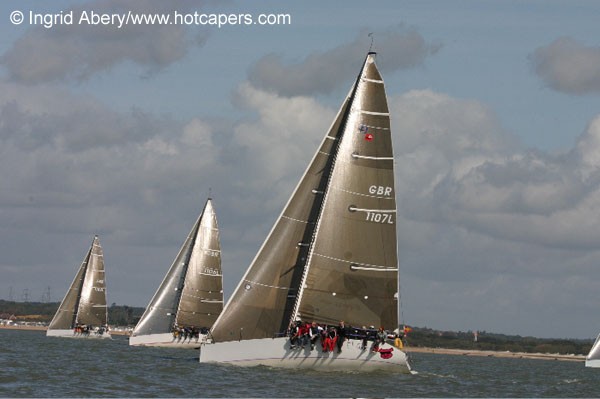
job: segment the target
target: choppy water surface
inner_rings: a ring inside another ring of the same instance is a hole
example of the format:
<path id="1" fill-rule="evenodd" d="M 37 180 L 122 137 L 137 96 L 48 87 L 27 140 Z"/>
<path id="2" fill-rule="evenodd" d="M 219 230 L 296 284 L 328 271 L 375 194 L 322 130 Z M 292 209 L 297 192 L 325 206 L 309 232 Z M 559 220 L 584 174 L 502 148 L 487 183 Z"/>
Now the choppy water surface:
<path id="1" fill-rule="evenodd" d="M 190 350 L 129 347 L 126 337 L 116 337 L 112 340 L 84 340 L 47 338 L 44 332 L 30 331 L 0 330 L 0 397 L 600 397 L 600 369 L 587 369 L 581 362 L 576 362 L 421 354 L 412 355 L 414 368 L 419 372 L 415 375 L 399 375 L 387 373 L 323 373 L 272 369 L 261 367 L 251 368 L 198 364 L 197 351 Z"/>

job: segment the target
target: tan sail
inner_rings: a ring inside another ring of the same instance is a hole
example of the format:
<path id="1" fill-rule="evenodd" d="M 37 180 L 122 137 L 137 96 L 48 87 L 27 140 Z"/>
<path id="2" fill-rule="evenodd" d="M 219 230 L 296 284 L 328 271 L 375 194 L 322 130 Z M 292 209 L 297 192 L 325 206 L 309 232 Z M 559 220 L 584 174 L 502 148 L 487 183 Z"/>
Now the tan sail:
<path id="1" fill-rule="evenodd" d="M 87 269 L 83 282 L 79 304 L 76 320 L 76 323 L 96 326 L 107 325 L 107 319 L 106 286 L 103 253 L 97 235 L 93 242 L 88 262 Z"/>
<path id="2" fill-rule="evenodd" d="M 336 146 L 338 133 L 347 107 L 346 101 L 316 153 L 290 199 L 239 285 L 228 302 L 222 314 L 217 320 L 211 332 L 215 341 L 224 341 L 272 337 L 285 330 L 292 314 L 308 254 L 309 244 L 315 228 L 332 160 L 331 155 Z"/>
<path id="3" fill-rule="evenodd" d="M 103 251 L 96 235 L 72 283 L 48 328 L 47 336 L 111 338 L 107 330 L 108 323 L 108 313 L 106 295 L 106 284 Z M 85 334 L 77 330 L 76 326 L 85 326 Z"/>
<path id="4" fill-rule="evenodd" d="M 382 326 L 389 330 L 398 328 L 397 309 L 398 276 L 397 271 L 396 212 L 393 161 L 389 113 L 382 79 L 375 65 L 373 57 L 368 57 L 356 87 L 351 109 L 347 117 L 311 250 L 296 315 L 304 319 L 327 324 L 337 324 L 341 319 L 353 326 L 369 325 Z"/>
<path id="5" fill-rule="evenodd" d="M 217 220 L 212 203 L 209 198 L 203 212 L 199 227 L 189 261 L 176 319 L 176 325 L 210 328 L 220 313 L 223 307 L 222 275 L 221 266 L 221 253 Z"/>
<path id="6" fill-rule="evenodd" d="M 49 325 L 49 329 L 60 329 L 62 330 L 71 329 L 75 326 L 78 306 L 80 296 L 84 278 L 91 253 L 92 248 L 89 249 L 77 273 L 57 311 Z"/>
<path id="7" fill-rule="evenodd" d="M 162 282 L 135 328 L 130 339 L 130 345 L 189 347 L 194 348 L 198 337 L 191 342 L 173 338 L 172 332 L 174 327 L 181 328 L 207 329 L 211 327 L 223 308 L 223 299 L 220 240 L 216 214 L 211 198 L 208 198 L 202 211 L 191 230 Z"/>

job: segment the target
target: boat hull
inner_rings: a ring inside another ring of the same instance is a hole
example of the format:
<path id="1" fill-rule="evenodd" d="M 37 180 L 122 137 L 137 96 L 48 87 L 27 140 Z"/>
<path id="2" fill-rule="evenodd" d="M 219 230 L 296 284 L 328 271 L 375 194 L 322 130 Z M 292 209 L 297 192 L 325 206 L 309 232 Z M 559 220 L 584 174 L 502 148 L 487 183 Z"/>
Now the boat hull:
<path id="1" fill-rule="evenodd" d="M 403 373 L 409 373 L 411 369 L 407 355 L 399 349 L 386 344 L 381 347 L 382 353 L 370 351 L 371 341 L 365 350 L 361 348 L 361 341 L 355 340 L 349 340 L 344 343 L 341 353 L 337 353 L 337 348 L 332 352 L 323 352 L 320 343 L 316 345 L 314 350 L 310 350 L 310 344 L 305 348 L 291 349 L 288 338 L 259 339 L 218 343 L 203 343 L 200 348 L 199 363 L 222 363 L 246 367 L 257 366 L 261 365 L 280 368 L 311 369 L 322 371 L 362 371 L 385 370 Z"/>
<path id="2" fill-rule="evenodd" d="M 585 367 L 596 368 L 600 368 L 600 359 L 586 359 L 585 363 Z"/>
<path id="3" fill-rule="evenodd" d="M 46 332 L 46 336 L 51 337 L 73 338 L 78 339 L 112 339 L 110 333 L 105 331 L 103 334 L 97 334 L 93 332 L 88 334 L 76 333 L 71 329 L 48 329 Z"/>
<path id="4" fill-rule="evenodd" d="M 132 336 L 129 339 L 129 346 L 167 347 L 169 348 L 192 349 L 198 349 L 200 346 L 200 342 L 203 340 L 204 336 L 200 335 L 200 338 L 196 339 L 195 338 L 189 339 L 180 339 L 174 338 L 172 333 L 163 333 L 159 334 L 155 334 Z"/>

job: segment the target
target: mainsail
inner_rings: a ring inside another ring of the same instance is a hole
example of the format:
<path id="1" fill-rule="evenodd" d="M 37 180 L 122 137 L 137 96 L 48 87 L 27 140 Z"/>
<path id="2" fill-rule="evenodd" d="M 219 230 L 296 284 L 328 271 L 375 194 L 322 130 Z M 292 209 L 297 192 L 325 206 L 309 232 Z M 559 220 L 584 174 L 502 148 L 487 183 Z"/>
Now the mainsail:
<path id="1" fill-rule="evenodd" d="M 93 242 L 57 312 L 49 325 L 49 329 L 57 329 L 66 330 L 74 328 L 76 324 L 84 324 L 98 327 L 107 325 L 107 311 L 105 274 L 103 252 L 99 242 L 98 236 L 95 236 Z"/>
<path id="2" fill-rule="evenodd" d="M 398 327 L 398 288 L 395 197 L 392 147 L 389 114 L 383 81 L 374 62 L 374 53 L 369 53 L 358 77 L 321 144 L 282 213 L 211 331 L 215 342 L 273 337 L 285 331 L 289 323 L 297 317 L 323 324 L 336 324 L 341 320 L 354 326 L 373 325 L 394 329 Z"/>
<path id="3" fill-rule="evenodd" d="M 217 221 L 211 198 L 208 198 L 203 210 L 194 225 L 165 277 L 133 332 L 133 336 L 156 334 L 171 332 L 173 325 L 201 327 L 208 327 L 212 326 L 223 307 L 222 274 L 221 269 L 221 254 Z"/>

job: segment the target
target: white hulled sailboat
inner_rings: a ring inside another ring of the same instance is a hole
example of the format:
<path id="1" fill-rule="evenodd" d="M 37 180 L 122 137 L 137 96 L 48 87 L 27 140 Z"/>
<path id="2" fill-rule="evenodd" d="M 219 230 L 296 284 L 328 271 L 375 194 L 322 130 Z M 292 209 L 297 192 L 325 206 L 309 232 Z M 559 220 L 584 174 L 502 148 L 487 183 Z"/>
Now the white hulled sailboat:
<path id="1" fill-rule="evenodd" d="M 129 341 L 130 345 L 188 348 L 199 348 L 199 342 L 213 324 L 223 307 L 223 299 L 220 244 L 216 213 L 209 197 L 202 211 L 165 277 L 135 328 Z"/>
<path id="2" fill-rule="evenodd" d="M 590 351 L 586 357 L 585 362 L 585 366 L 587 367 L 596 368 L 600 368 L 600 334 L 599 334 L 594 343 Z"/>
<path id="3" fill-rule="evenodd" d="M 244 366 L 265 365 L 269 366 L 326 370 L 365 370 L 386 369 L 409 373 L 410 366 L 405 352 L 387 342 L 373 351 L 370 345 L 364 346 L 362 340 L 346 340 L 340 353 L 336 351 L 323 352 L 321 346 L 293 349 L 285 333 L 290 324 L 298 319 L 323 325 L 337 325 L 340 320 L 353 327 L 374 326 L 399 331 L 399 290 L 396 227 L 396 208 L 394 176 L 394 163 L 388 106 L 382 78 L 375 64 L 375 53 L 369 52 L 356 81 L 303 176 L 270 233 L 210 332 L 210 339 L 200 347 L 200 362 L 216 362 Z"/>
<path id="4" fill-rule="evenodd" d="M 96 235 L 71 285 L 47 329 L 47 336 L 60 337 L 87 338 L 111 338 L 108 328 L 108 315 L 107 310 L 105 273 L 103 253 L 99 240 Z"/>

